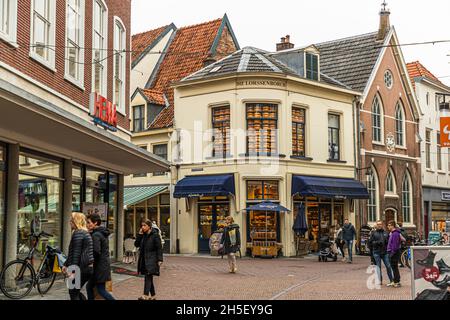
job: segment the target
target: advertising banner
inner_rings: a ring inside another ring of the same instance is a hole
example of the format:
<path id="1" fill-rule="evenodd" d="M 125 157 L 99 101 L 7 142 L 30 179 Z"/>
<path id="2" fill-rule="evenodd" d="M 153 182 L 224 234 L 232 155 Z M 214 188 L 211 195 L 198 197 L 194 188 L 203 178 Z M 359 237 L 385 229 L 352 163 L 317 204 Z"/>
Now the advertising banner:
<path id="1" fill-rule="evenodd" d="M 106 203 L 83 203 L 83 212 L 86 216 L 90 214 L 95 213 L 99 214 L 101 218 L 103 226 L 107 227 L 108 209 L 108 204 Z"/>
<path id="2" fill-rule="evenodd" d="M 440 119 L 441 125 L 441 135 L 440 133 L 441 141 L 441 146 L 444 148 L 450 148 L 450 117 L 441 117 L 441 121 Z"/>
<path id="3" fill-rule="evenodd" d="M 429 296 L 439 294 L 440 292 L 445 293 L 445 291 L 449 290 L 450 274 L 450 246 L 425 246 L 423 247 L 412 247 L 411 250 L 412 292 L 412 299 L 414 300 L 419 297 Z"/>

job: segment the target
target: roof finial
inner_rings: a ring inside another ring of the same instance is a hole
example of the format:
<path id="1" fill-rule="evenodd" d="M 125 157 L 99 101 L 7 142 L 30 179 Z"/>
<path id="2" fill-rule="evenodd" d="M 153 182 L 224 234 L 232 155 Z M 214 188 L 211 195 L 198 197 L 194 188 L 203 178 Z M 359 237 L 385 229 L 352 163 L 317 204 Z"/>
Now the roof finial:
<path id="1" fill-rule="evenodd" d="M 386 8 L 388 4 L 386 1 L 387 0 L 384 0 L 382 4 L 383 8 L 383 9 L 381 10 L 386 11 Z"/>

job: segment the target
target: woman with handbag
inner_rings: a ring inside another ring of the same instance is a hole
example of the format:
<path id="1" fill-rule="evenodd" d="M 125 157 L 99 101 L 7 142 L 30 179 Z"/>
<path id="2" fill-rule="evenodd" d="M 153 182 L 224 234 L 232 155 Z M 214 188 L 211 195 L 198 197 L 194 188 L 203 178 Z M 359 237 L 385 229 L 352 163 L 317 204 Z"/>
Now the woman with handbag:
<path id="1" fill-rule="evenodd" d="M 79 213 L 72 213 L 72 217 L 70 221 L 72 232 L 72 236 L 69 248 L 68 257 L 64 265 L 63 272 L 68 274 L 69 277 L 76 288 L 69 289 L 70 300 L 86 300 L 86 298 L 80 291 L 92 276 L 94 259 L 93 252 L 93 241 L 88 231 L 87 231 L 85 214 Z M 80 274 L 76 272 L 68 273 L 68 269 L 73 267 L 78 267 Z M 79 288 L 76 278 L 80 276 Z"/>
<path id="2" fill-rule="evenodd" d="M 225 220 L 227 225 L 224 230 L 224 233 L 221 240 L 223 247 L 220 254 L 224 254 L 227 255 L 228 259 L 230 273 L 237 273 L 236 254 L 240 249 L 241 242 L 240 241 L 240 229 L 239 225 L 235 224 L 233 217 L 227 216 Z"/>
<path id="3" fill-rule="evenodd" d="M 106 289 L 106 283 L 111 283 L 111 272 L 109 246 L 109 237 L 110 233 L 108 229 L 101 225 L 102 221 L 100 216 L 98 213 L 94 213 L 87 216 L 87 225 L 88 229 L 91 234 L 93 242 L 94 264 L 94 272 L 86 287 L 89 300 L 95 300 L 95 296 L 94 289 L 96 289 L 98 294 L 105 300 L 116 300 Z"/>
<path id="4" fill-rule="evenodd" d="M 152 221 L 147 220 L 141 224 L 141 228 L 135 242 L 135 247 L 139 247 L 138 273 L 145 276 L 144 294 L 138 300 L 156 300 L 156 294 L 152 276 L 160 276 L 160 267 L 163 262 L 163 257 L 161 239 L 156 229 L 152 228 Z"/>

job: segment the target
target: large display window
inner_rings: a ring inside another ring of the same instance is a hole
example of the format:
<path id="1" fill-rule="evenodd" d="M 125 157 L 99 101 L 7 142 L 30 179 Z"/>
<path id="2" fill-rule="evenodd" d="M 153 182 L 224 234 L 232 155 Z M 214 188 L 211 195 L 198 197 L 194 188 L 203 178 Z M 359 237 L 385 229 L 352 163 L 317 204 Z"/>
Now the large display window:
<path id="1" fill-rule="evenodd" d="M 199 232 L 198 251 L 202 253 L 210 253 L 209 242 L 212 234 L 219 230 L 224 228 L 226 224 L 225 219 L 230 213 L 229 199 L 226 197 L 218 197 L 214 198 L 208 197 L 200 198 L 198 206 L 199 210 Z"/>
<path id="2" fill-rule="evenodd" d="M 52 246 L 60 246 L 61 242 L 62 192 L 62 165 L 60 161 L 42 156 L 29 153 L 21 152 L 19 160 L 19 179 L 18 232 L 18 246 L 17 250 L 18 254 L 26 254 L 30 248 L 30 235 L 44 231 L 55 236 L 41 243 L 39 249 L 44 250 L 47 243 Z"/>
<path id="3" fill-rule="evenodd" d="M 5 186 L 6 152 L 6 148 L 0 144 L 0 269 L 3 265 L 3 257 L 5 230 Z"/>

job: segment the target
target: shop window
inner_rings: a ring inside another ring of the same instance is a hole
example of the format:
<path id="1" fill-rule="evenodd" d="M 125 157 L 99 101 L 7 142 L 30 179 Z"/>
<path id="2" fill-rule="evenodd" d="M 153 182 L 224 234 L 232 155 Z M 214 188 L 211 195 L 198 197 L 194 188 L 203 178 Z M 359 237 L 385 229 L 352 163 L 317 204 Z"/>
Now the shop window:
<path id="1" fill-rule="evenodd" d="M 265 201 L 263 200 L 271 201 L 275 201 L 279 200 L 279 185 L 278 181 L 247 181 L 247 199 L 250 201 Z"/>
<path id="2" fill-rule="evenodd" d="M 266 155 L 277 154 L 278 150 L 277 143 L 278 109 L 278 105 L 270 104 L 247 104 L 246 108 L 247 128 L 248 133 L 247 144 L 247 153 L 250 155 Z"/>
<path id="3" fill-rule="evenodd" d="M 382 106 L 380 98 L 377 94 L 373 102 L 372 109 L 372 140 L 375 142 L 381 143 L 383 140 L 383 119 Z"/>
<path id="4" fill-rule="evenodd" d="M 314 54 L 306 53 L 306 78 L 312 80 L 318 81 L 319 79 L 319 58 L 318 56 Z"/>
<path id="5" fill-rule="evenodd" d="M 105 171 L 101 171 L 90 168 L 86 170 L 86 189 L 85 202 L 89 203 L 100 204 L 105 203 L 106 198 L 107 186 L 107 174 Z"/>
<path id="6" fill-rule="evenodd" d="M 404 110 L 402 105 L 401 102 L 398 102 L 396 108 L 395 119 L 396 117 L 396 145 L 399 146 L 404 146 L 405 144 L 405 119 Z"/>
<path id="7" fill-rule="evenodd" d="M 293 155 L 300 157 L 306 157 L 306 109 L 293 107 L 292 110 L 292 141 Z"/>
<path id="8" fill-rule="evenodd" d="M 328 116 L 328 122 L 329 124 L 328 129 L 329 137 L 328 141 L 329 145 L 329 160 L 335 160 L 339 161 L 340 159 L 340 115 L 330 114 Z"/>
<path id="9" fill-rule="evenodd" d="M 56 4 L 56 0 L 32 0 L 31 5 L 32 18 L 31 25 L 31 40 L 32 44 L 30 47 L 30 55 L 38 61 L 51 68 L 55 68 L 55 52 L 53 48 L 55 44 Z"/>
<path id="10" fill-rule="evenodd" d="M 212 157 L 227 157 L 230 153 L 230 128 L 231 124 L 230 107 L 226 106 L 227 107 L 217 107 L 212 109 L 212 117 L 213 139 L 213 148 Z"/>
<path id="11" fill-rule="evenodd" d="M 426 168 L 428 169 L 432 169 L 431 162 L 431 134 L 432 134 L 431 130 L 426 129 L 426 151 L 425 149 L 426 156 Z"/>
<path id="12" fill-rule="evenodd" d="M 67 5 L 66 10 L 66 53 L 66 77 L 81 86 L 83 85 L 84 69 L 84 51 L 80 49 L 84 46 L 84 0 L 66 0 Z"/>
<path id="13" fill-rule="evenodd" d="M 81 206 L 82 202 L 82 188 L 83 180 L 82 167 L 80 166 L 74 165 L 72 169 L 72 211 L 75 212 L 81 212 L 82 208 Z"/>
<path id="14" fill-rule="evenodd" d="M 160 205 L 170 205 L 170 195 L 168 194 L 161 194 L 160 197 Z"/>
<path id="15" fill-rule="evenodd" d="M 115 17 L 114 30 L 114 92 L 113 96 L 114 98 L 114 102 L 117 106 L 117 110 L 125 115 L 125 89 L 126 51 L 126 31 L 124 26 L 119 18 Z"/>
<path id="16" fill-rule="evenodd" d="M 108 208 L 108 220 L 107 227 L 111 233 L 109 237 L 109 245 L 110 253 L 111 257 L 114 257 L 116 252 L 116 232 L 118 209 L 118 175 L 113 173 L 109 173 L 109 194 L 108 203 L 109 201 Z"/>
<path id="17" fill-rule="evenodd" d="M 412 214 L 411 215 L 412 206 L 411 208 L 412 200 L 412 199 L 411 179 L 408 173 L 407 173 L 404 178 L 402 188 L 402 207 L 403 219 L 403 223 L 410 223 L 412 222 L 411 218 Z"/>
<path id="18" fill-rule="evenodd" d="M 0 270 L 3 266 L 3 258 L 4 240 L 5 234 L 4 236 L 5 226 L 5 178 L 6 172 L 5 173 L 6 154 L 6 150 L 4 146 L 0 145 Z"/>
<path id="19" fill-rule="evenodd" d="M 104 96 L 106 96 L 107 76 L 107 60 L 106 58 L 108 53 L 105 49 L 108 47 L 107 42 L 107 27 L 108 25 L 107 8 L 103 0 L 95 0 L 93 8 L 93 72 L 92 91 Z"/>
<path id="20" fill-rule="evenodd" d="M 166 144 L 160 144 L 158 145 L 154 145 L 153 148 L 153 153 L 158 156 L 166 160 L 168 159 L 168 145 Z M 165 174 L 165 172 L 154 172 L 153 175 L 156 176 L 164 176 Z"/>
<path id="21" fill-rule="evenodd" d="M 441 139 L 441 135 L 439 131 L 437 134 L 437 170 L 442 171 L 443 168 L 442 163 L 442 154 Z"/>

